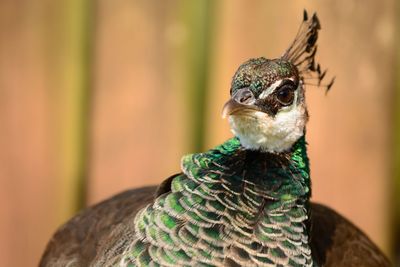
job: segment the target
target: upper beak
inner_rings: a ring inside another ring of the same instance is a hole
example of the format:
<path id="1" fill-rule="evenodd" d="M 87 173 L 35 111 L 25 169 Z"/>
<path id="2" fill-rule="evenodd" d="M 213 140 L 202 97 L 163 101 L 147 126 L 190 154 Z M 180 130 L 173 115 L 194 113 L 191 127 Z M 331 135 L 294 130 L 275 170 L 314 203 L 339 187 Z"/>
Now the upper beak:
<path id="1" fill-rule="evenodd" d="M 227 116 L 232 115 L 241 111 L 246 110 L 258 110 L 258 108 L 254 105 L 250 105 L 242 104 L 236 101 L 235 99 L 231 98 L 225 104 L 222 111 L 222 118 L 226 118 Z"/>
<path id="2" fill-rule="evenodd" d="M 243 108 L 243 105 L 239 103 L 232 98 L 225 103 L 222 112 L 222 118 L 226 118 L 226 117 Z"/>

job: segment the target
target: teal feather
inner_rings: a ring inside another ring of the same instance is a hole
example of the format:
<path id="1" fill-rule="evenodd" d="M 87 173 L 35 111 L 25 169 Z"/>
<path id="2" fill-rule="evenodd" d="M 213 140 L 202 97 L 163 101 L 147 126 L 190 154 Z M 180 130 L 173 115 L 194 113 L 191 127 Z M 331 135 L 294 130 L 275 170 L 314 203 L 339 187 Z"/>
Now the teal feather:
<path id="1" fill-rule="evenodd" d="M 124 253 L 121 266 L 216 266 L 226 264 L 269 266 L 313 266 L 306 222 L 309 216 L 308 203 L 310 192 L 309 166 L 304 137 L 298 141 L 290 152 L 278 155 L 244 150 L 237 138 L 233 138 L 206 153 L 188 155 L 182 158 L 182 173 L 172 180 L 171 191 L 157 198 L 153 204 L 147 206 L 138 213 L 135 219 L 136 238 Z"/>

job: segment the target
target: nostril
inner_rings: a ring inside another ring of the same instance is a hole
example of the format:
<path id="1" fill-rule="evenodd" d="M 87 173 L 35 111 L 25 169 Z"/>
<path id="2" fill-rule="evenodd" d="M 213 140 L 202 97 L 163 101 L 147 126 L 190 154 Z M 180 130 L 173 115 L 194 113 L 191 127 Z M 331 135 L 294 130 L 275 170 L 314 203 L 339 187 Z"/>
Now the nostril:
<path id="1" fill-rule="evenodd" d="M 234 98 L 238 103 L 243 104 L 252 104 L 254 97 L 252 93 L 249 89 L 243 89 L 239 91 Z"/>
<path id="2" fill-rule="evenodd" d="M 249 94 L 245 95 L 244 95 L 240 97 L 239 102 L 241 103 L 245 102 L 251 98 L 251 95 Z"/>

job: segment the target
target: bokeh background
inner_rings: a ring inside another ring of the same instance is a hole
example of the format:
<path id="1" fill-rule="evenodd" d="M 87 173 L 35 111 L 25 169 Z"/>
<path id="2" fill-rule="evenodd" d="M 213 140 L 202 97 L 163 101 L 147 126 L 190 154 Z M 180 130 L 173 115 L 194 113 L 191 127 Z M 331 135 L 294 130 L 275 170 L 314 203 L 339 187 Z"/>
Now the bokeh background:
<path id="1" fill-rule="evenodd" d="M 399 246 L 400 140 L 399 25 L 400 9 L 396 0 L 375 1 L 371 0 L 284 1 L 242 0 L 158 0 L 35 0 L 0 0 L 0 266 L 36 266 L 47 242 L 56 228 L 80 209 L 128 188 L 157 183 L 179 170 L 180 157 L 185 153 L 202 151 L 220 143 L 231 136 L 227 123 L 220 116 L 222 106 L 229 96 L 230 79 L 238 66 L 249 58 L 262 56 L 273 58 L 281 55 L 294 37 L 302 18 L 302 10 L 317 11 L 322 24 L 317 59 L 338 79 L 328 95 L 322 88 L 307 87 L 310 120 L 307 130 L 313 182 L 313 199 L 331 206 L 357 224 L 394 260 L 398 254 Z"/>

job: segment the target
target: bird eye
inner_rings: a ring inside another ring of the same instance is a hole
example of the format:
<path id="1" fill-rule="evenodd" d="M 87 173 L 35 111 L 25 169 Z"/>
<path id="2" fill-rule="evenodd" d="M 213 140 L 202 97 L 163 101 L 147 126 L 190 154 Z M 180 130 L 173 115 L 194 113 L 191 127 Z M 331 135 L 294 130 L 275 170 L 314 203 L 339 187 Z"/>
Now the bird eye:
<path id="1" fill-rule="evenodd" d="M 282 104 L 286 106 L 287 106 L 293 103 L 294 97 L 294 88 L 292 85 L 288 84 L 283 84 L 278 90 L 276 94 L 276 99 Z"/>

